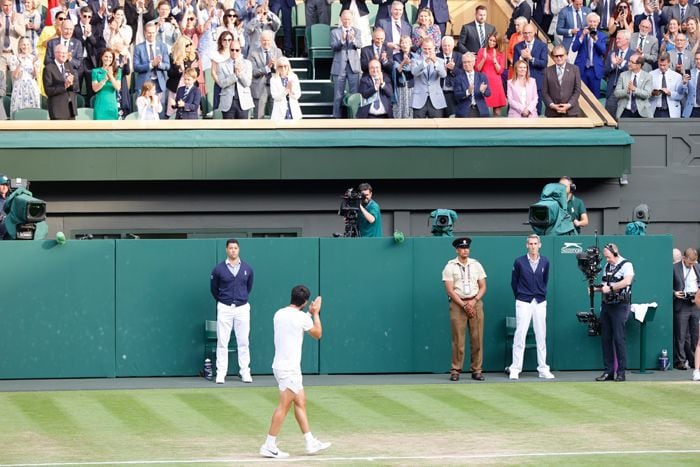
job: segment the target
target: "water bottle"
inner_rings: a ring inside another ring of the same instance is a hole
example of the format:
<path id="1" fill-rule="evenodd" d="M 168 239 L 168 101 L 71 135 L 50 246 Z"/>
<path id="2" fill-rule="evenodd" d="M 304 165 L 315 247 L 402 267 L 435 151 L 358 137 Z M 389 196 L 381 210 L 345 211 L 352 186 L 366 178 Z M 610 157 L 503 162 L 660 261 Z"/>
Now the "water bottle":
<path id="1" fill-rule="evenodd" d="M 204 362 L 204 367 L 203 374 L 204 378 L 211 381 L 213 378 L 212 363 L 210 359 L 206 358 Z"/>
<path id="2" fill-rule="evenodd" d="M 666 371 L 670 368 L 670 364 L 668 356 L 668 352 L 667 349 L 662 349 L 660 355 L 658 359 L 658 369 L 662 371 Z"/>

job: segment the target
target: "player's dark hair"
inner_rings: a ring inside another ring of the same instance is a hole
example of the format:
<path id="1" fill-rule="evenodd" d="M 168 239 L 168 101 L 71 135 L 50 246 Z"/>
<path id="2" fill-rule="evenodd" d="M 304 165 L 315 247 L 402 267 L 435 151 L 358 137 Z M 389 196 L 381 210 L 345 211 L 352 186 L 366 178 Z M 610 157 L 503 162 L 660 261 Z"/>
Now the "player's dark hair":
<path id="1" fill-rule="evenodd" d="M 302 285 L 297 285 L 292 289 L 291 294 L 291 304 L 299 307 L 304 305 L 309 299 L 310 295 L 310 291 L 306 286 Z"/>

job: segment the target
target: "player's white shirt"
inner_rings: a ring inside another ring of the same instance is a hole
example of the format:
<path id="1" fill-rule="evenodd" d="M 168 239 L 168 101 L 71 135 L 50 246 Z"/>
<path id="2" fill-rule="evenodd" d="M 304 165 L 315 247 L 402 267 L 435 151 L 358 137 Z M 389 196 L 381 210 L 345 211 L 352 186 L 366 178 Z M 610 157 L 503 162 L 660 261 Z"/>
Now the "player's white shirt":
<path id="1" fill-rule="evenodd" d="M 275 355 L 272 366 L 273 370 L 294 371 L 301 373 L 302 343 L 303 345 L 304 332 L 310 330 L 313 326 L 311 315 L 293 307 L 289 306 L 281 309 L 276 312 L 273 319 L 274 325 L 274 335 Z"/>

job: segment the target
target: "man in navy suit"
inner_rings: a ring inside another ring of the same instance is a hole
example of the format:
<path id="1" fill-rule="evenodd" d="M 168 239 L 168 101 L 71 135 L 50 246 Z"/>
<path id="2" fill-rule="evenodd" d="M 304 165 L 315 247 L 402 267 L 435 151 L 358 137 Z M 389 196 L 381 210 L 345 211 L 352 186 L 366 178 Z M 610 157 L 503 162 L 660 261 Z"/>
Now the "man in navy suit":
<path id="1" fill-rule="evenodd" d="M 283 31 L 283 45 L 284 55 L 288 57 L 293 57 L 293 40 L 292 17 L 292 10 L 296 5 L 296 0 L 270 0 L 269 6 L 269 10 L 281 18 Z"/>
<path id="2" fill-rule="evenodd" d="M 201 100 L 201 91 L 196 83 L 197 75 L 197 71 L 192 68 L 185 70 L 183 80 L 185 85 L 178 88 L 175 99 L 170 102 L 171 107 L 176 108 L 176 119 L 197 119 Z"/>
<path id="3" fill-rule="evenodd" d="M 583 0 L 572 0 L 571 4 L 559 12 L 556 31 L 557 34 L 563 37 L 563 44 L 567 51 L 570 50 L 571 44 L 578 31 L 586 26 L 586 17 L 591 12 L 590 8 L 583 6 Z"/>
<path id="4" fill-rule="evenodd" d="M 526 60 L 529 66 L 530 76 L 536 81 L 538 96 L 538 114 L 541 114 L 542 100 L 542 85 L 544 78 L 544 72 L 548 64 L 548 50 L 546 44 L 535 37 L 535 26 L 531 23 L 524 25 L 522 30 L 524 41 L 515 45 L 514 50 L 514 63 L 521 59 Z"/>
<path id="5" fill-rule="evenodd" d="M 393 118 L 392 98 L 393 92 L 390 76 L 383 72 L 381 63 L 375 59 L 371 59 L 368 65 L 369 72 L 361 78 L 359 88 L 359 92 L 362 96 L 362 103 L 357 112 L 357 118 Z"/>
<path id="6" fill-rule="evenodd" d="M 404 5 L 400 0 L 396 0 L 391 4 L 390 17 L 377 20 L 377 26 L 383 29 L 385 33 L 386 46 L 395 54 L 399 53 L 399 44 L 401 36 L 411 36 L 412 30 L 410 23 L 406 20 L 406 16 L 404 12 Z"/>
<path id="7" fill-rule="evenodd" d="M 604 73 L 607 82 L 606 89 L 606 101 L 605 106 L 607 111 L 612 115 L 616 115 L 618 98 L 614 96 L 614 90 L 620 74 L 628 70 L 629 59 L 633 52 L 629 45 L 631 35 L 629 30 L 618 30 L 615 38 L 616 46 L 608 56 L 605 62 Z"/>
<path id="8" fill-rule="evenodd" d="M 149 23 L 144 27 L 145 41 L 135 46 L 133 60 L 134 70 L 137 74 L 135 85 L 137 93 L 140 93 L 143 84 L 147 81 L 152 81 L 156 87 L 156 93 L 160 95 L 164 110 L 166 106 L 167 95 L 166 88 L 167 73 L 170 68 L 170 61 L 167 46 L 162 42 L 156 41 L 157 28 L 155 23 Z M 161 119 L 165 119 L 165 110 L 161 114 Z"/>
<path id="9" fill-rule="evenodd" d="M 369 73 L 369 64 L 371 60 L 375 59 L 380 62 L 383 72 L 388 74 L 391 76 L 393 65 L 392 53 L 384 43 L 385 39 L 385 33 L 383 29 L 379 28 L 375 28 L 372 35 L 372 44 L 371 44 L 361 48 L 360 55 L 361 68 L 364 75 Z"/>
<path id="10" fill-rule="evenodd" d="M 462 55 L 462 69 L 458 69 L 454 82 L 454 94 L 456 102 L 455 116 L 461 118 L 468 118 L 489 117 L 489 111 L 484 98 L 490 96 L 491 92 L 488 86 L 488 81 L 486 76 L 474 69 L 476 58 L 471 52 L 467 52 Z"/>
<path id="11" fill-rule="evenodd" d="M 577 32 L 572 44 L 572 51 L 578 52 L 576 59 L 574 63 L 579 69 L 583 83 L 592 91 L 596 98 L 600 98 L 600 85 L 604 67 L 604 60 L 607 50 L 607 35 L 603 32 L 598 30 L 600 19 L 597 13 L 590 13 L 587 18 L 588 27 Z"/>
<path id="12" fill-rule="evenodd" d="M 443 59 L 446 71 L 446 77 L 440 81 L 447 107 L 444 116 L 449 117 L 455 114 L 455 109 L 456 103 L 453 90 L 455 77 L 458 69 L 462 67 L 462 54 L 454 50 L 455 45 L 453 37 L 448 35 L 442 38 L 441 45 L 441 50 L 437 55 L 438 59 Z"/>
<path id="13" fill-rule="evenodd" d="M 517 380 L 522 369 L 525 344 L 528 329 L 532 320 L 535 335 L 537 348 L 538 372 L 540 378 L 549 379 L 555 379 L 546 362 L 546 299 L 549 269 L 549 262 L 547 258 L 540 255 L 541 242 L 539 236 L 535 234 L 530 234 L 527 239 L 526 246 L 528 251 L 526 255 L 516 258 L 512 269 L 511 286 L 516 301 L 515 305 L 516 327 L 513 339 L 512 356 L 512 362 L 509 367 L 510 379 Z"/>
<path id="14" fill-rule="evenodd" d="M 445 34 L 447 22 L 450 20 L 449 11 L 447 0 L 421 0 L 419 4 L 419 10 L 426 8 L 432 12 L 435 24 L 439 26 L 442 36 L 446 35 Z"/>
<path id="15" fill-rule="evenodd" d="M 634 17 L 634 30 L 638 32 L 641 21 L 645 19 L 649 20 L 651 24 L 651 34 L 657 37 L 660 44 L 663 39 L 664 28 L 668 23 L 669 19 L 665 12 L 659 9 L 659 4 L 658 0 L 644 0 L 644 12 Z"/>
<path id="16" fill-rule="evenodd" d="M 68 56 L 68 60 L 71 64 L 74 71 L 79 75 L 81 72 L 83 64 L 83 47 L 81 41 L 73 37 L 74 29 L 73 23 L 69 20 L 64 20 L 60 28 L 60 36 L 52 39 L 47 42 L 47 46 L 45 60 L 45 65 L 54 61 L 54 49 L 56 45 L 62 45 L 67 48 Z"/>
<path id="17" fill-rule="evenodd" d="M 401 4 L 402 18 L 407 21 L 406 15 L 404 11 L 404 5 L 408 0 L 372 0 L 372 3 L 378 5 L 377 13 L 376 14 L 374 27 L 382 27 L 380 23 L 381 20 L 386 20 L 390 19 L 393 15 L 392 14 L 393 4 L 397 2 Z"/>

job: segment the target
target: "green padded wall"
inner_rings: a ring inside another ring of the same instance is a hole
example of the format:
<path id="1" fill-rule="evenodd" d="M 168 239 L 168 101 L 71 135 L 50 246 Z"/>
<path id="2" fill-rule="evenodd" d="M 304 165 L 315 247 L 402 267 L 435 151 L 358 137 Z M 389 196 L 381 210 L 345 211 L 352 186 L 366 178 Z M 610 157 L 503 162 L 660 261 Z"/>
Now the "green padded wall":
<path id="1" fill-rule="evenodd" d="M 0 270 L 0 288 L 2 295 L 0 302 L 0 378 L 114 377 L 115 373 L 114 360 L 115 283 L 114 268 L 114 241 L 71 242 L 59 247 L 55 241 L 0 241 L 0 256 L 3 266 Z"/>

